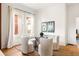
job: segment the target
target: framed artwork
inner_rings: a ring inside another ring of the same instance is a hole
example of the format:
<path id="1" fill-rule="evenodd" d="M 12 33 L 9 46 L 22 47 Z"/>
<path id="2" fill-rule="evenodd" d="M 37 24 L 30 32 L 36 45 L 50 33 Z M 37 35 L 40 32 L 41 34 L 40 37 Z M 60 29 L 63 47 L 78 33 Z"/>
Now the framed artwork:
<path id="1" fill-rule="evenodd" d="M 55 21 L 51 21 L 47 22 L 47 31 L 50 32 L 55 32 Z"/>
<path id="2" fill-rule="evenodd" d="M 47 22 L 42 22 L 41 26 L 41 30 L 42 32 L 46 32 L 47 30 Z"/>
<path id="3" fill-rule="evenodd" d="M 55 21 L 50 21 L 46 22 L 42 22 L 41 27 L 42 32 L 51 32 L 49 33 L 55 32 Z"/>

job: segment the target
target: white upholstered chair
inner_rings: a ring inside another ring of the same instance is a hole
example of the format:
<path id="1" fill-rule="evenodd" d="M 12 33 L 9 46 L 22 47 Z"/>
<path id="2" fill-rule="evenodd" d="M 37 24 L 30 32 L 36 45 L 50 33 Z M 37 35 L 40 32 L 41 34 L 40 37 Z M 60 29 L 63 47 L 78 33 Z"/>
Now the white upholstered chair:
<path id="1" fill-rule="evenodd" d="M 38 48 L 38 52 L 40 56 L 52 56 L 53 54 L 52 46 L 53 48 L 52 43 L 52 39 L 42 38 L 40 38 L 40 43 Z"/>
<path id="2" fill-rule="evenodd" d="M 33 42 L 35 39 L 36 38 L 26 37 L 26 36 L 22 38 L 22 43 L 21 50 L 23 54 L 26 54 L 34 51 Z"/>
<path id="3" fill-rule="evenodd" d="M 53 50 L 59 50 L 59 36 L 55 36 L 53 39 Z"/>
<path id="4" fill-rule="evenodd" d="M 29 38 L 28 37 L 24 37 L 22 38 L 22 42 L 21 49 L 22 53 L 27 54 L 28 52 L 28 47 L 29 49 L 28 42 Z"/>

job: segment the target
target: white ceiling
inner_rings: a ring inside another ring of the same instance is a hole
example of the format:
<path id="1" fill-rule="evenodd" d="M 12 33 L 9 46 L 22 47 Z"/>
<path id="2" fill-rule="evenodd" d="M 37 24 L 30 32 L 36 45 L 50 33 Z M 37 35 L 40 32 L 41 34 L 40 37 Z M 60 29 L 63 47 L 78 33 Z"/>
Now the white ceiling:
<path id="1" fill-rule="evenodd" d="M 54 7 L 58 4 L 62 4 L 60 3 L 22 3 L 22 5 L 26 6 L 34 10 L 39 10 L 47 7 L 54 6 Z M 79 3 L 62 3 L 67 5 L 69 5 L 67 6 L 74 5 L 78 4 L 79 6 Z"/>
<path id="2" fill-rule="evenodd" d="M 47 7 L 51 6 L 55 6 L 59 3 L 25 3 L 21 4 L 24 5 L 35 10 L 37 10 Z"/>

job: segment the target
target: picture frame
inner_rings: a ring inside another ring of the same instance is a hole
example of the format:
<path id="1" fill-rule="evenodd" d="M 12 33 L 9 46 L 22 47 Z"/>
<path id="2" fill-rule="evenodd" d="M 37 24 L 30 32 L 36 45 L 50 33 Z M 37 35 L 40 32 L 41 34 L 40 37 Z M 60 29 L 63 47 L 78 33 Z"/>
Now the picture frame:
<path id="1" fill-rule="evenodd" d="M 48 22 L 47 23 L 47 32 L 55 32 L 55 21 L 50 21 Z"/>
<path id="2" fill-rule="evenodd" d="M 47 22 L 42 22 L 41 27 L 41 31 L 43 32 L 47 32 Z"/>
<path id="3" fill-rule="evenodd" d="M 47 32 L 54 33 L 55 31 L 55 21 L 49 21 L 47 22 L 42 22 L 41 27 L 41 31 L 43 32 Z"/>

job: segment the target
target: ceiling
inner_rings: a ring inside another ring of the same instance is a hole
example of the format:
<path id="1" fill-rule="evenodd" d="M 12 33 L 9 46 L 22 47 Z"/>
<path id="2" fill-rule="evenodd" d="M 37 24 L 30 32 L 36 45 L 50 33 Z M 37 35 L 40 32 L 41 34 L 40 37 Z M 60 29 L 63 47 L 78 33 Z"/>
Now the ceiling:
<path id="1" fill-rule="evenodd" d="M 37 10 L 44 9 L 44 8 L 52 6 L 53 7 L 54 5 L 54 7 L 59 4 L 61 4 L 61 3 L 22 3 L 22 5 L 26 6 L 36 11 Z M 75 4 L 79 5 L 79 3 L 62 3 L 63 4 L 65 4 L 69 6 L 73 5 L 77 5 Z"/>
<path id="2" fill-rule="evenodd" d="M 44 8 L 51 6 L 55 6 L 59 3 L 25 3 L 21 4 L 24 5 L 35 10 L 38 10 Z"/>

